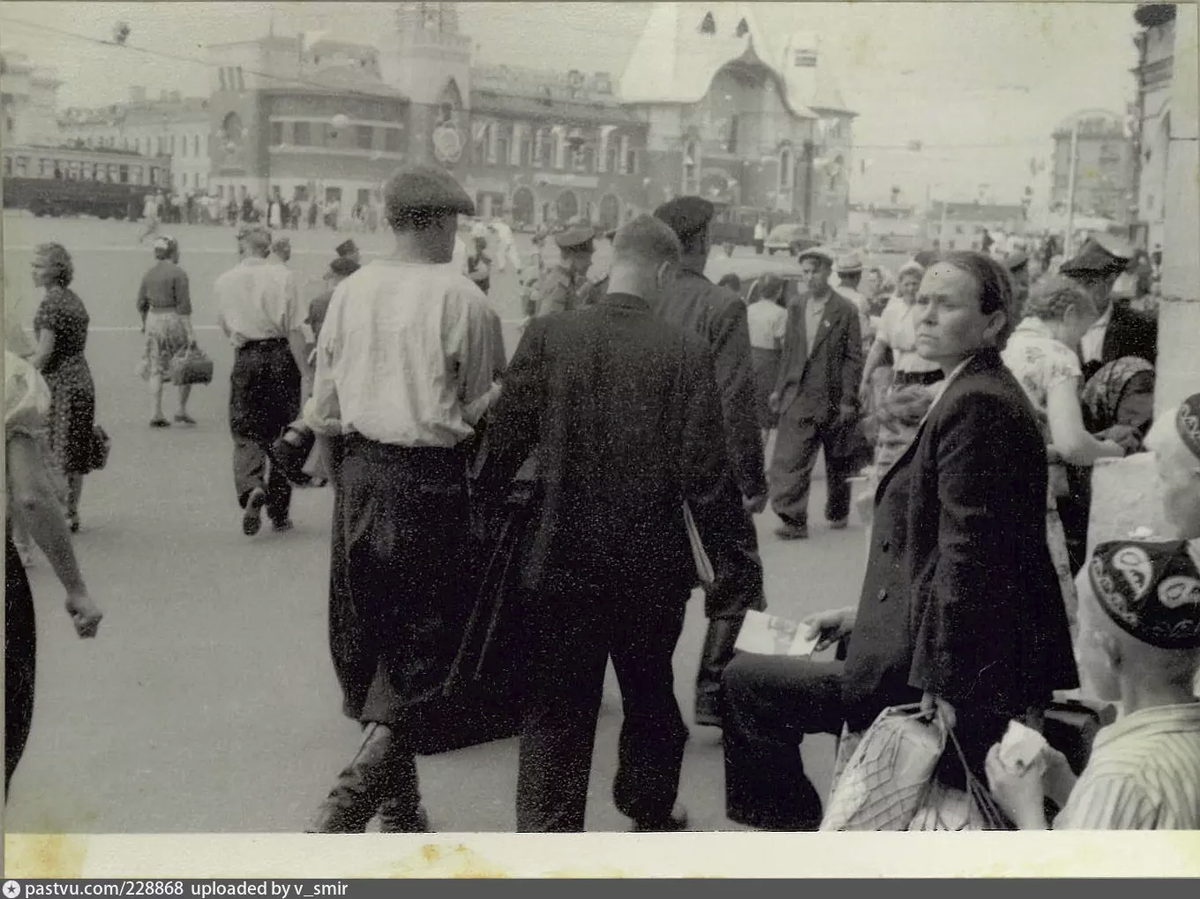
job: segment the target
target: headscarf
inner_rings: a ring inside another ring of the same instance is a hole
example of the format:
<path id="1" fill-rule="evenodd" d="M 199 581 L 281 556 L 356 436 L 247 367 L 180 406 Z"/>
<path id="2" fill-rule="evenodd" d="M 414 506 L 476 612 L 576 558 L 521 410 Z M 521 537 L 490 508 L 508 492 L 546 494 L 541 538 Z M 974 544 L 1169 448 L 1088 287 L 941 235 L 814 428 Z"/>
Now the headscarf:
<path id="1" fill-rule="evenodd" d="M 1118 424 L 1118 413 L 1121 402 L 1132 389 L 1153 392 L 1155 380 L 1155 368 L 1149 362 L 1139 357 L 1127 356 L 1105 364 L 1088 381 L 1081 394 L 1081 401 L 1087 420 L 1088 430 L 1093 433 L 1102 432 Z"/>

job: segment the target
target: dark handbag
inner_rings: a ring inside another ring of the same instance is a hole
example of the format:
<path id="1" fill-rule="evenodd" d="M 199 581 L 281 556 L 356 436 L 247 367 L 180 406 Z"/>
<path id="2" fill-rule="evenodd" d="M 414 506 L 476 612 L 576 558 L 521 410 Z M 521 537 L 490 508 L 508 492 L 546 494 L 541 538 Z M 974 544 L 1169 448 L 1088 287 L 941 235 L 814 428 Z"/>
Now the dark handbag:
<path id="1" fill-rule="evenodd" d="M 100 425 L 95 425 L 92 431 L 89 460 L 89 471 L 96 471 L 102 470 L 106 467 L 111 448 L 111 441 L 105 430 Z"/>
<path id="2" fill-rule="evenodd" d="M 213 378 L 214 364 L 196 344 L 191 344 L 178 352 L 172 359 L 170 365 L 170 379 L 176 386 L 185 386 L 199 384 L 210 384 Z"/>
<path id="3" fill-rule="evenodd" d="M 856 473 L 872 463 L 874 456 L 874 446 L 867 437 L 864 419 L 857 415 L 853 420 L 838 427 L 832 442 L 832 448 L 837 468 L 843 472 Z"/>

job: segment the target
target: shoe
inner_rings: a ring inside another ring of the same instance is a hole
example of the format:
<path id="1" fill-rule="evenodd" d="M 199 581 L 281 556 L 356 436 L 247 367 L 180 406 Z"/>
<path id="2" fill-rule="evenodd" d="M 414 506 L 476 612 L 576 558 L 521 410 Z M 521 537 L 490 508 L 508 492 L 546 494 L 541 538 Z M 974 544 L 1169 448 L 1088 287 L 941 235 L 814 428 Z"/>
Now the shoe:
<path id="1" fill-rule="evenodd" d="M 166 428 L 170 427 L 170 423 L 164 417 L 155 417 L 150 422 L 150 428 Z"/>
<path id="2" fill-rule="evenodd" d="M 838 531 L 846 529 L 848 526 L 848 519 L 843 519 L 829 522 L 829 526 L 831 530 Z"/>
<path id="3" fill-rule="evenodd" d="M 775 530 L 775 535 L 783 540 L 806 540 L 809 536 L 807 525 L 802 525 L 786 523 Z"/>
<path id="4" fill-rule="evenodd" d="M 733 657 L 735 644 L 744 618 L 730 619 L 716 619 L 709 622 L 704 643 L 702 647 L 699 668 L 696 683 L 696 693 L 693 719 L 696 726 L 721 727 L 720 697 L 721 679 L 724 670 Z"/>
<path id="5" fill-rule="evenodd" d="M 682 831 L 687 829 L 689 823 L 687 809 L 681 804 L 677 803 L 671 812 L 664 820 L 652 820 L 634 821 L 631 831 L 636 833 L 665 833 Z"/>
<path id="6" fill-rule="evenodd" d="M 262 488 L 254 488 L 247 499 L 243 515 L 242 523 L 243 533 L 247 536 L 255 536 L 261 528 L 261 511 L 266 502 L 266 494 Z"/>
<path id="7" fill-rule="evenodd" d="M 379 807 L 380 833 L 431 833 L 432 831 L 428 814 L 423 806 L 418 806 L 415 813 L 406 813 L 401 811 L 399 803 L 394 800 L 387 800 Z"/>
<path id="8" fill-rule="evenodd" d="M 368 823 L 379 808 L 386 790 L 388 770 L 394 748 L 394 740 L 390 728 L 382 725 L 369 725 L 359 750 L 346 768 L 340 773 L 337 781 L 318 811 L 306 833 L 364 833 Z"/>
<path id="9" fill-rule="evenodd" d="M 175 422 L 191 426 L 195 426 L 197 423 L 191 416 L 186 413 L 179 413 L 174 416 Z"/>
<path id="10" fill-rule="evenodd" d="M 291 531 L 295 526 L 289 517 L 281 520 L 272 522 L 273 531 L 280 533 Z"/>

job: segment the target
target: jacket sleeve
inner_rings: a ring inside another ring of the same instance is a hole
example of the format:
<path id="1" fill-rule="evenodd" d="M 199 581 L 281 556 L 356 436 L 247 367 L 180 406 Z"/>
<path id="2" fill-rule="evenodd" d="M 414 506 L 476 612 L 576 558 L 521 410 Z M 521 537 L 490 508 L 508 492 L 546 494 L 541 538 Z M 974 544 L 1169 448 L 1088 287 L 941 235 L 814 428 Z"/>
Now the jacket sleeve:
<path id="1" fill-rule="evenodd" d="M 862 333 L 859 314 L 851 303 L 851 314 L 846 316 L 847 326 L 846 344 L 842 370 L 842 384 L 840 405 L 858 408 L 859 404 L 858 394 L 864 366 Z"/>
<path id="2" fill-rule="evenodd" d="M 780 358 L 779 371 L 773 392 L 781 396 L 785 384 L 792 357 L 795 353 L 796 343 L 800 338 L 797 326 L 798 304 L 790 303 L 787 308 L 787 314 L 783 344 Z"/>
<path id="3" fill-rule="evenodd" d="M 537 315 L 542 316 L 567 311 L 568 285 L 565 279 L 555 276 L 545 278 L 539 286 L 539 293 Z"/>
<path id="4" fill-rule="evenodd" d="M 145 317 L 149 311 L 150 303 L 147 289 L 146 278 L 144 277 L 141 282 L 137 298 L 136 305 L 137 310 L 140 316 Z"/>
<path id="5" fill-rule="evenodd" d="M 485 502 L 498 502 L 507 492 L 509 485 L 538 442 L 547 384 L 547 373 L 544 354 L 546 321 L 535 319 L 526 330 L 504 375 L 500 395 L 491 409 L 488 430 L 488 456 L 477 484 Z"/>
<path id="6" fill-rule="evenodd" d="M 1022 447 L 997 435 L 1014 435 L 1014 412 L 1002 396 L 975 392 L 944 408 L 938 422 L 927 425 L 937 428 L 936 471 L 939 514 L 934 569 L 921 594 L 913 597 L 914 652 L 908 684 L 966 708 L 1003 710 L 1014 704 L 1014 686 L 1023 674 L 1012 669 L 1023 661 L 1013 649 L 1020 643 L 1021 619 L 1037 602 L 1019 607 L 1008 584 L 1012 566 L 1021 563 L 1013 556 L 1037 551 L 1038 533 L 1020 534 L 1018 506 L 1029 489 L 1021 485 L 1037 483 L 1033 453 L 1022 453 Z M 1044 526 L 1039 541 L 1045 547 Z"/>
<path id="7" fill-rule="evenodd" d="M 746 307 L 739 302 L 731 305 L 716 318 L 711 342 L 716 379 L 718 383 L 725 424 L 726 442 L 737 481 L 743 495 L 751 498 L 767 493 L 761 432 L 755 412 L 756 407 L 754 374 L 751 357 Z"/>

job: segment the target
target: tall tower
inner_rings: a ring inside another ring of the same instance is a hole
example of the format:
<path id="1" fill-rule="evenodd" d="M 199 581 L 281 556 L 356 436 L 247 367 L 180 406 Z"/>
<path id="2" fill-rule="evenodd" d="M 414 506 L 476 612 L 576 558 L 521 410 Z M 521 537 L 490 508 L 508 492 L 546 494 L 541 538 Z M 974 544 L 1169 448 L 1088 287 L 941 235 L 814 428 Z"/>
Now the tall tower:
<path id="1" fill-rule="evenodd" d="M 411 103 L 408 141 L 410 158 L 416 161 L 435 161 L 452 168 L 466 160 L 471 81 L 472 40 L 459 31 L 458 11 L 454 2 L 402 2 L 396 6 L 393 32 L 382 41 L 380 61 L 383 80 L 409 97 Z"/>

